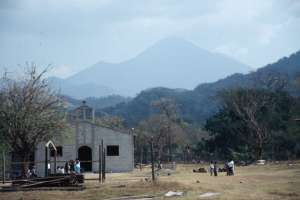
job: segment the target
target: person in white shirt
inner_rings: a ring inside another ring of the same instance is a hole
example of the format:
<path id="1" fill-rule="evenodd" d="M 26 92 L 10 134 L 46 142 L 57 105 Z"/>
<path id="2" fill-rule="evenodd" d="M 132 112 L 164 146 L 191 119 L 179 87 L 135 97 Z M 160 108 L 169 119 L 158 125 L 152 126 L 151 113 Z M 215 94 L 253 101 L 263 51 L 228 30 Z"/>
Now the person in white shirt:
<path id="1" fill-rule="evenodd" d="M 210 163 L 209 172 L 210 170 L 210 175 L 212 176 L 214 172 L 214 165 L 212 160 Z"/>
<path id="2" fill-rule="evenodd" d="M 234 162 L 232 159 L 229 163 L 228 161 L 229 173 L 229 175 L 234 175 Z"/>

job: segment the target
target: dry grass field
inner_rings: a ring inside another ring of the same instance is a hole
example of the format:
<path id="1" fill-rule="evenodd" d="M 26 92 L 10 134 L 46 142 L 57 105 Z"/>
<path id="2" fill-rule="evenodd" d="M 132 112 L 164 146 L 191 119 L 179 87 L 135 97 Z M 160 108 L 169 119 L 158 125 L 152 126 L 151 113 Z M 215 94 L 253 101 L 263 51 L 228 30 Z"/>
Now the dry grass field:
<path id="1" fill-rule="evenodd" d="M 206 199 L 226 199 L 235 200 L 239 199 L 252 200 L 262 199 L 269 200 L 294 199 L 292 200 L 300 199 L 300 163 L 289 165 L 286 163 L 261 166 L 257 166 L 237 167 L 236 172 L 236 176 L 226 176 L 223 172 L 217 177 L 211 177 L 208 173 L 204 174 L 191 172 L 193 168 L 199 168 L 199 165 L 179 165 L 174 173 L 169 176 L 163 173 L 158 176 L 158 181 L 154 184 L 145 180 L 151 176 L 150 169 L 136 170 L 131 173 L 121 173 L 107 174 L 107 179 L 105 184 L 100 184 L 96 181 L 86 181 L 85 185 L 86 189 L 82 191 L 42 191 L 12 192 L 0 193 L 0 199 L 7 200 L 75 200 L 83 199 L 84 200 L 93 200 L 108 199 L 128 196 L 151 195 L 155 196 L 155 199 L 205 199 L 198 197 L 202 194 L 208 192 L 215 192 L 220 194 L 216 196 L 207 198 Z M 183 191 L 184 195 L 180 197 L 163 197 L 163 194 L 171 190 L 174 191 Z M 96 177 L 96 175 L 89 174 L 87 177 Z"/>

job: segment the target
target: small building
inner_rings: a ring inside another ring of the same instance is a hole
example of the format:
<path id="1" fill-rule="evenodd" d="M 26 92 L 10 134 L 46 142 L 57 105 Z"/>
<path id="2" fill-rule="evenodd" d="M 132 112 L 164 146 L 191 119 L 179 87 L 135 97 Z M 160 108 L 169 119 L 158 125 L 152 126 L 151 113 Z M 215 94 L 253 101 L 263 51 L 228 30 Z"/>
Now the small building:
<path id="1" fill-rule="evenodd" d="M 103 145 L 106 152 L 106 171 L 111 172 L 125 172 L 132 171 L 134 166 L 134 147 L 133 134 L 127 131 L 115 130 L 97 125 L 94 119 L 94 110 L 84 102 L 81 106 L 70 112 L 68 122 L 68 128 L 63 133 L 59 133 L 52 138 L 53 141 L 57 149 L 57 166 L 63 167 L 66 161 L 79 159 L 81 163 L 81 167 L 84 172 L 95 172 L 99 171 L 99 147 L 101 143 L 103 139 Z M 35 163 L 38 175 L 43 177 L 45 168 L 45 143 L 40 143 L 35 152 Z M 54 172 L 54 152 L 53 150 L 49 152 L 48 159 L 51 164 L 51 171 Z"/>

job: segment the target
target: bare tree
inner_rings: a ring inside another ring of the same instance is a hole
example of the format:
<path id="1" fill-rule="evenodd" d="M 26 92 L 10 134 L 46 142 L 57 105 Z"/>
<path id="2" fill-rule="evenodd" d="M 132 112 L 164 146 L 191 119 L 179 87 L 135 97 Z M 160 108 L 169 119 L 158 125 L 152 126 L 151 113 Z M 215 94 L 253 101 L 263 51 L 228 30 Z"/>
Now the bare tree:
<path id="1" fill-rule="evenodd" d="M 64 127 L 64 115 L 62 111 L 62 103 L 55 93 L 48 85 L 44 76 L 47 71 L 47 69 L 38 74 L 35 64 L 21 77 L 18 77 L 18 79 L 10 77 L 6 74 L 1 81 L 0 97 L 1 101 L 0 108 L 0 118 L 1 134 L 4 135 L 5 140 L 11 150 L 22 158 L 24 163 L 23 168 L 23 176 L 28 168 L 30 155 L 34 152 L 35 148 L 40 141 L 45 141 Z"/>
<path id="2" fill-rule="evenodd" d="M 135 130 L 138 134 L 139 143 L 142 144 L 141 147 L 149 142 L 152 137 L 154 142 L 154 147 L 156 154 L 156 160 L 166 160 L 170 161 L 171 157 L 170 153 L 171 153 L 170 149 L 174 145 L 181 144 L 185 144 L 186 140 L 185 134 L 183 128 L 179 125 L 175 123 L 171 123 L 169 124 L 168 120 L 165 115 L 157 114 L 150 117 L 150 118 L 139 123 L 139 126 Z"/>
<path id="3" fill-rule="evenodd" d="M 161 99 L 152 103 L 153 107 L 155 107 L 159 109 L 161 122 L 161 126 L 160 131 L 163 135 L 165 138 L 168 149 L 168 162 L 172 161 L 172 145 L 173 141 L 172 141 L 175 135 L 174 133 L 176 133 L 171 129 L 174 129 L 176 124 L 178 120 L 177 115 L 177 106 L 174 100 L 173 99 L 165 98 L 161 98 Z"/>
<path id="4" fill-rule="evenodd" d="M 255 144 L 257 159 L 262 159 L 263 151 L 263 146 L 268 140 L 272 130 L 270 120 L 272 118 L 272 114 L 275 109 L 275 105 L 276 105 L 274 96 L 269 92 L 265 90 L 251 89 L 237 89 L 233 90 L 227 90 L 220 93 L 224 103 L 224 108 L 232 111 L 238 116 L 242 123 L 244 123 L 247 129 L 254 140 Z"/>

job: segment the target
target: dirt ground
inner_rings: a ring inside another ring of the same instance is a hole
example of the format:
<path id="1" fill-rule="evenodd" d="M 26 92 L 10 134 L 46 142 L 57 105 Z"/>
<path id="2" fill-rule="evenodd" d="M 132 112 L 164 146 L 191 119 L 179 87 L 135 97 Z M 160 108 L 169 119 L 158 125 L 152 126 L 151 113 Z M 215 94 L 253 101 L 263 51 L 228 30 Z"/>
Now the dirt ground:
<path id="1" fill-rule="evenodd" d="M 175 172 L 171 171 L 171 175 L 168 176 L 168 170 L 160 171 L 156 184 L 149 181 L 151 176 L 150 169 L 146 168 L 141 171 L 137 169 L 130 173 L 117 173 L 107 174 L 107 179 L 105 184 L 100 184 L 95 180 L 85 182 L 86 189 L 82 191 L 46 191 L 8 192 L 0 193 L 0 199 L 7 200 L 77 200 L 81 199 L 88 200 L 94 200 L 107 199 L 132 196 L 146 195 L 155 196 L 154 199 L 226 199 L 235 200 L 240 199 L 255 200 L 260 199 L 271 200 L 291 199 L 296 200 L 300 199 L 300 162 L 292 164 L 285 163 L 277 164 L 271 164 L 263 166 L 258 166 L 236 167 L 236 176 L 226 176 L 225 173 L 220 173 L 218 177 L 212 177 L 207 173 L 193 173 L 192 170 L 204 166 L 196 165 L 178 165 Z M 163 197 L 169 191 L 181 191 L 185 194 L 180 197 Z M 200 195 L 208 192 L 219 193 L 218 195 L 211 197 L 201 198 Z M 98 174 L 86 174 L 86 178 L 96 178 Z"/>

